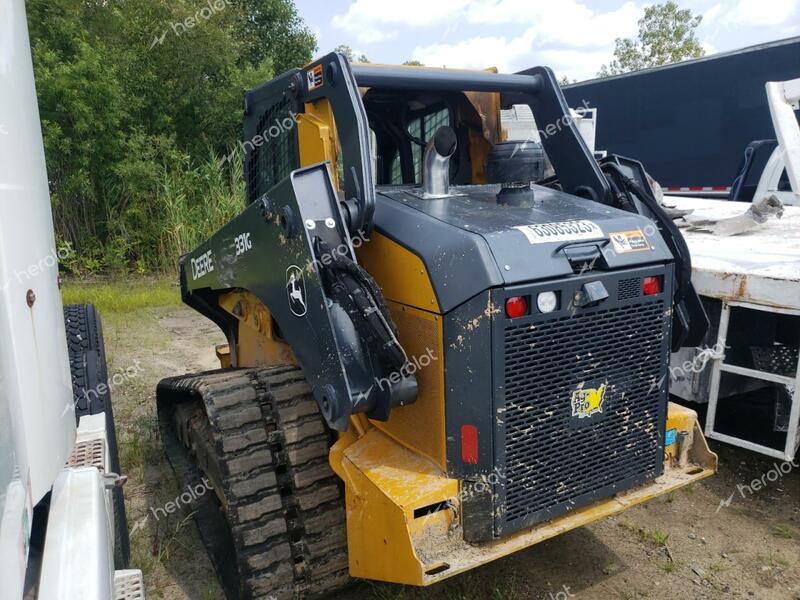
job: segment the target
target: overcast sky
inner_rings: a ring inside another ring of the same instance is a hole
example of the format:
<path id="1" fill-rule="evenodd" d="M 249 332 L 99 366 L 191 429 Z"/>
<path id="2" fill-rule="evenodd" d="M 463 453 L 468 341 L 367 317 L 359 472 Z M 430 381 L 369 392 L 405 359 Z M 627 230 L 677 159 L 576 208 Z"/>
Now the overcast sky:
<path id="1" fill-rule="evenodd" d="M 300 14 L 317 35 L 320 55 L 341 44 L 349 45 L 357 55 L 363 52 L 372 62 L 399 63 L 414 59 L 431 66 L 486 68 L 492 66 L 508 72 L 538 65 L 550 66 L 559 78 L 564 75 L 579 80 L 594 77 L 601 66 L 612 58 L 615 38 L 634 36 L 645 6 L 653 3 L 613 0 L 586 1 L 570 0 L 296 0 Z M 682 0 L 678 5 L 704 17 L 697 34 L 709 54 L 730 50 L 764 42 L 800 35 L 800 0 Z"/>

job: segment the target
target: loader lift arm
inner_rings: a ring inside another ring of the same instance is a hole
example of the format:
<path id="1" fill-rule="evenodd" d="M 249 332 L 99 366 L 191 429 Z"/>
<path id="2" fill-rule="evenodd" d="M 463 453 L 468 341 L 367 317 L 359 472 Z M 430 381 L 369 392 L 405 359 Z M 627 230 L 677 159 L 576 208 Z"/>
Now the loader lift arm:
<path id="1" fill-rule="evenodd" d="M 358 266 L 327 166 L 320 164 L 295 171 L 218 232 L 208 241 L 181 259 L 181 278 L 186 302 L 222 326 L 232 350 L 236 347 L 236 315 L 225 312 L 218 301 L 219 295 L 234 289 L 247 290 L 260 300 L 277 323 L 281 335 L 293 350 L 312 386 L 323 415 L 330 426 L 341 431 L 346 429 L 350 414 L 364 412 L 374 419 L 386 420 L 391 407 L 413 402 L 416 395 L 416 379 L 401 370 L 408 359 L 399 343 L 379 290 L 367 273 Z"/>

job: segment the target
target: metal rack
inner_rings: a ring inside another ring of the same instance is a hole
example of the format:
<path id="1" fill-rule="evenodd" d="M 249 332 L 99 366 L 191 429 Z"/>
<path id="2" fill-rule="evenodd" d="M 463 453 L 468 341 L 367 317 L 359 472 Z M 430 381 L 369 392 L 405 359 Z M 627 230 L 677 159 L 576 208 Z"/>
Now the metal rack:
<path id="1" fill-rule="evenodd" d="M 800 359 L 796 367 L 794 376 L 785 376 L 771 372 L 743 367 L 725 362 L 725 352 L 712 356 L 712 369 L 705 429 L 706 437 L 728 443 L 769 456 L 787 461 L 793 461 L 800 442 L 800 379 Z M 729 373 L 774 383 L 783 384 L 792 390 L 789 415 L 789 425 L 785 446 L 782 451 L 747 440 L 716 431 L 714 427 L 717 413 L 721 373 Z M 740 307 L 755 310 L 792 315 L 800 318 L 800 311 L 790 309 L 739 302 L 723 302 L 719 323 L 719 329 L 716 348 L 725 348 L 726 346 L 731 307 Z"/>

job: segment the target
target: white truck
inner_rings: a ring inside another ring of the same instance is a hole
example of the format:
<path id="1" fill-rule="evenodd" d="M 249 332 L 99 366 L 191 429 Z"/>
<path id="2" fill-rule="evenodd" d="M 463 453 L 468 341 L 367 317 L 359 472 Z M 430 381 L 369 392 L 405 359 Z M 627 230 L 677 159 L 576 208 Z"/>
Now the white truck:
<path id="1" fill-rule="evenodd" d="M 144 597 L 141 571 L 126 569 L 129 550 L 116 443 L 108 387 L 100 321 L 92 306 L 62 306 L 48 183 L 23 0 L 0 0 L 0 579 L 0 597 L 11 600 L 20 598 L 101 600 Z"/>

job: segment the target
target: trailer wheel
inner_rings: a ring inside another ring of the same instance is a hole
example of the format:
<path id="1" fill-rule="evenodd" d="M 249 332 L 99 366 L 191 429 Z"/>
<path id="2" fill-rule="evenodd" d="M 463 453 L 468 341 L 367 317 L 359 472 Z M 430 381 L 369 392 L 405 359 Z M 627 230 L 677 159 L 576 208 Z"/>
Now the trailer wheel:
<path id="1" fill-rule="evenodd" d="M 159 419 L 165 451 L 176 473 L 181 490 L 195 498 L 184 510 L 194 514 L 201 536 L 229 599 L 250 598 L 285 600 L 320 598 L 349 585 L 345 507 L 342 484 L 328 463 L 330 435 L 309 386 L 298 367 L 282 366 L 262 369 L 231 369 L 165 379 L 159 383 L 157 393 Z"/>
<path id="2" fill-rule="evenodd" d="M 105 414 L 109 459 L 112 471 L 119 474 L 120 468 L 118 447 L 110 393 L 101 319 L 94 306 L 89 305 L 65 305 L 64 315 L 76 419 L 86 415 Z M 116 569 L 124 569 L 128 567 L 130 553 L 129 536 L 122 488 L 116 487 L 112 492 L 115 527 L 115 537 L 114 556 Z"/>

